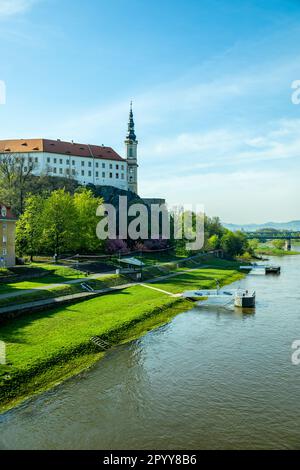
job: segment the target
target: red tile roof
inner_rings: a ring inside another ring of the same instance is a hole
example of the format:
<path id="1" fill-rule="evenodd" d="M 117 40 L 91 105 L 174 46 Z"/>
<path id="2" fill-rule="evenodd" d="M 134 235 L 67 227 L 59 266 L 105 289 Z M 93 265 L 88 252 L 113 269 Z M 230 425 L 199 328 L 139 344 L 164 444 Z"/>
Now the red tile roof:
<path id="1" fill-rule="evenodd" d="M 43 152 L 84 157 L 120 161 L 126 161 L 110 147 L 66 142 L 58 140 L 38 139 L 27 139 L 25 140 L 0 140 L 0 153 L 28 153 Z"/>
<path id="2" fill-rule="evenodd" d="M 10 207 L 0 202 L 0 221 L 3 220 L 17 220 L 16 216 L 13 214 Z M 6 217 L 2 216 L 2 210 L 1 212 L 2 207 L 5 207 L 7 211 Z"/>

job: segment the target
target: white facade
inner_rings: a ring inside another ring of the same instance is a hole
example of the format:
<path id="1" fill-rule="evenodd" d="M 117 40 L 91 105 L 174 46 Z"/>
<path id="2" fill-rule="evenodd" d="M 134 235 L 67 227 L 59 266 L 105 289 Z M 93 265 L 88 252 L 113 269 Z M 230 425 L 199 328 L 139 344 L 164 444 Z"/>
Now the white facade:
<path id="1" fill-rule="evenodd" d="M 127 190 L 128 186 L 127 179 L 127 161 L 120 161 L 104 159 L 83 157 L 71 155 L 59 154 L 43 152 L 33 152 L 31 153 L 18 153 L 19 157 L 24 158 L 24 172 L 30 166 L 34 167 L 32 173 L 38 176 L 44 174 L 48 174 L 55 177 L 69 177 L 76 180 L 83 185 L 91 184 L 98 185 L 112 186 L 120 189 Z M 6 154 L 0 154 L 2 156 Z"/>

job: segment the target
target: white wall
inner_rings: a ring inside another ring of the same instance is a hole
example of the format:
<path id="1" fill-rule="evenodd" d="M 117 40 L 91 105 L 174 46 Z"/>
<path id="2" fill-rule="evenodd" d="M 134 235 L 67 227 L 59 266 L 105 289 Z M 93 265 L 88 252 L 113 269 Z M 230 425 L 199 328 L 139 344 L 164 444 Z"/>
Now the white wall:
<path id="1" fill-rule="evenodd" d="M 52 176 L 68 176 L 68 170 L 71 176 L 82 184 L 108 185 L 127 190 L 128 186 L 127 179 L 127 161 L 104 160 L 100 159 L 65 155 L 41 152 L 18 154 L 24 156 L 26 164 L 34 164 L 34 169 L 33 174 L 38 175 L 48 172 Z"/>

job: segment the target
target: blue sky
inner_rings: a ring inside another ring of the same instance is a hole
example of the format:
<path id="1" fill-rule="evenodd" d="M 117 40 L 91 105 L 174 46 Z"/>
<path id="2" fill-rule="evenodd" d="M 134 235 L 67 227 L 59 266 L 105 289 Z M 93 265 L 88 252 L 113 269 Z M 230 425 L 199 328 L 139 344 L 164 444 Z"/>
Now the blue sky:
<path id="1" fill-rule="evenodd" d="M 300 146 L 300 107 L 291 103 L 292 82 L 300 78 L 300 4 L 298 0 L 151 0 L 88 0 L 0 0 L 0 80 L 6 81 L 7 103 L 0 106 L 0 138 L 47 137 L 109 145 L 124 155 L 124 142 L 130 100 L 134 99 L 134 108 L 139 147 L 141 196 L 165 196 L 169 203 L 203 203 L 209 215 L 218 215 L 226 222 L 263 222 L 268 220 L 285 221 L 300 218 L 299 204 Z"/>

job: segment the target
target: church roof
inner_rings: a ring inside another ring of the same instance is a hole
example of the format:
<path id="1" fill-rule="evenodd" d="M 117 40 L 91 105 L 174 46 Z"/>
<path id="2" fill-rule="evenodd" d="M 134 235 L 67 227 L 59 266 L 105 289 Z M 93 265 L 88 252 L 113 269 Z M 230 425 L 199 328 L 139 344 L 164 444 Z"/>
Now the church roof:
<path id="1" fill-rule="evenodd" d="M 59 140 L 39 139 L 30 139 L 4 140 L 0 140 L 0 153 L 33 153 L 44 152 L 65 155 L 84 157 L 120 161 L 127 161 L 123 158 L 110 147 L 69 142 Z"/>

